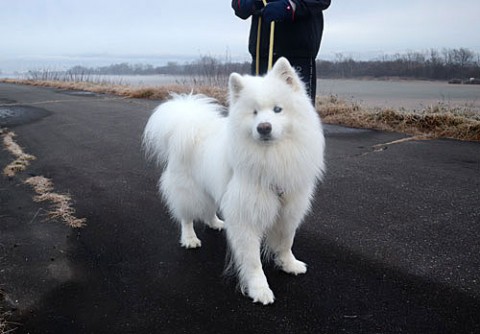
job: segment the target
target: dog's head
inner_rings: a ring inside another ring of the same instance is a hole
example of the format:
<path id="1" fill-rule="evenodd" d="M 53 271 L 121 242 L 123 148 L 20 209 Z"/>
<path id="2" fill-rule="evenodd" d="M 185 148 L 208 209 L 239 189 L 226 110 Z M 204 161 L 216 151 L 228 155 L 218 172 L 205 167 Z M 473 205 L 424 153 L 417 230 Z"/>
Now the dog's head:
<path id="1" fill-rule="evenodd" d="M 229 115 L 233 120 L 234 127 L 243 134 L 262 144 L 270 144 L 289 136 L 293 132 L 297 122 L 302 120 L 302 112 L 310 112 L 313 107 L 307 94 L 303 83 L 286 58 L 280 58 L 273 67 L 264 77 L 242 76 L 236 73 L 232 73 L 229 79 L 229 98 L 230 106 Z"/>

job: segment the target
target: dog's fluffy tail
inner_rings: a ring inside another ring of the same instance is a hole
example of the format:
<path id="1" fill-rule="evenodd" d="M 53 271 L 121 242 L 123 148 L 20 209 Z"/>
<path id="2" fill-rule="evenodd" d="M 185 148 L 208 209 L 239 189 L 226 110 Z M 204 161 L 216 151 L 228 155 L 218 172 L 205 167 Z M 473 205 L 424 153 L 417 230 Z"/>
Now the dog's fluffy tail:
<path id="1" fill-rule="evenodd" d="M 173 153 L 177 157 L 181 157 L 186 158 L 190 156 L 199 132 L 204 125 L 209 123 L 209 117 L 213 121 L 223 112 L 223 108 L 213 99 L 202 95 L 187 94 L 183 95 L 172 94 L 172 98 L 156 108 L 147 123 L 143 135 L 142 145 L 147 159 L 152 160 L 161 165 L 167 162 Z"/>

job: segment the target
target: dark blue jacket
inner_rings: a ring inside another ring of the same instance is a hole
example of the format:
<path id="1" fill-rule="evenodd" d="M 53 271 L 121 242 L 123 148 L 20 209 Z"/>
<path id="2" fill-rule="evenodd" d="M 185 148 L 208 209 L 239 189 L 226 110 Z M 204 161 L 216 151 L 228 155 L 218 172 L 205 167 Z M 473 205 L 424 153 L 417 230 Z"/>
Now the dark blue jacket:
<path id="1" fill-rule="evenodd" d="M 296 5 L 294 20 L 291 22 L 276 22 L 275 27 L 274 52 L 274 56 L 280 56 L 300 58 L 316 58 L 319 50 L 323 31 L 323 15 L 322 11 L 329 7 L 331 0 L 292 0 Z M 240 8 L 240 2 L 243 0 L 232 0 L 232 7 L 239 18 L 246 19 L 252 16 L 251 26 L 249 40 L 249 51 L 254 58 L 256 55 L 256 46 L 259 12 L 253 13 L 243 13 Z M 269 48 L 270 25 L 262 21 L 260 55 L 262 57 L 267 57 Z"/>

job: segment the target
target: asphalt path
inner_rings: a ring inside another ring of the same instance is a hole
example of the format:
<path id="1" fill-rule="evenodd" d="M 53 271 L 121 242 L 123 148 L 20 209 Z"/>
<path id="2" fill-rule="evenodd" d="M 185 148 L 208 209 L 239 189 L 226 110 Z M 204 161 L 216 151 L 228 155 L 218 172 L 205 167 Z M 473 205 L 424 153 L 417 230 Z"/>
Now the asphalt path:
<path id="1" fill-rule="evenodd" d="M 406 137 L 400 134 L 326 126 L 327 147 L 326 158 L 328 168 L 325 180 L 317 189 L 312 212 L 298 231 L 294 246 L 296 256 L 308 264 L 308 274 L 295 277 L 280 272 L 271 264 L 265 264 L 265 271 L 276 297 L 275 304 L 266 307 L 254 304 L 237 290 L 235 280 L 222 276 L 226 251 L 225 234 L 197 225 L 202 248 L 194 250 L 183 250 L 179 244 L 179 229 L 171 220 L 159 198 L 156 186 L 160 171 L 145 162 L 140 143 L 142 130 L 157 101 L 127 99 L 109 96 L 0 83 L 0 124 L 14 130 L 18 144 L 37 158 L 28 169 L 12 178 L 0 177 L 0 287 L 3 292 L 2 308 L 12 311 L 17 333 L 480 333 L 480 143 L 445 140 L 411 141 L 382 145 Z M 74 229 L 46 217 L 47 203 L 34 203 L 32 189 L 21 182 L 30 175 L 42 175 L 53 180 L 56 192 L 69 193 L 73 198 L 77 217 L 88 219 L 86 228 Z M 13 160 L 8 151 L 0 150 L 0 168 Z"/>

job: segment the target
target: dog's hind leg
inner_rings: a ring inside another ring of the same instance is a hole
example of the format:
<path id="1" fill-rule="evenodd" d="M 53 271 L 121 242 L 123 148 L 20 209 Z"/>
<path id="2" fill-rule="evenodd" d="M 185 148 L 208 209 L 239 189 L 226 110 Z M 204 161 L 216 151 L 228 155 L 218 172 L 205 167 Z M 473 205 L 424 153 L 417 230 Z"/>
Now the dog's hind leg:
<path id="1" fill-rule="evenodd" d="M 195 232 L 193 224 L 193 221 L 182 220 L 181 223 L 181 243 L 182 247 L 184 247 L 188 249 L 201 247 L 201 242 L 198 238 Z"/>

